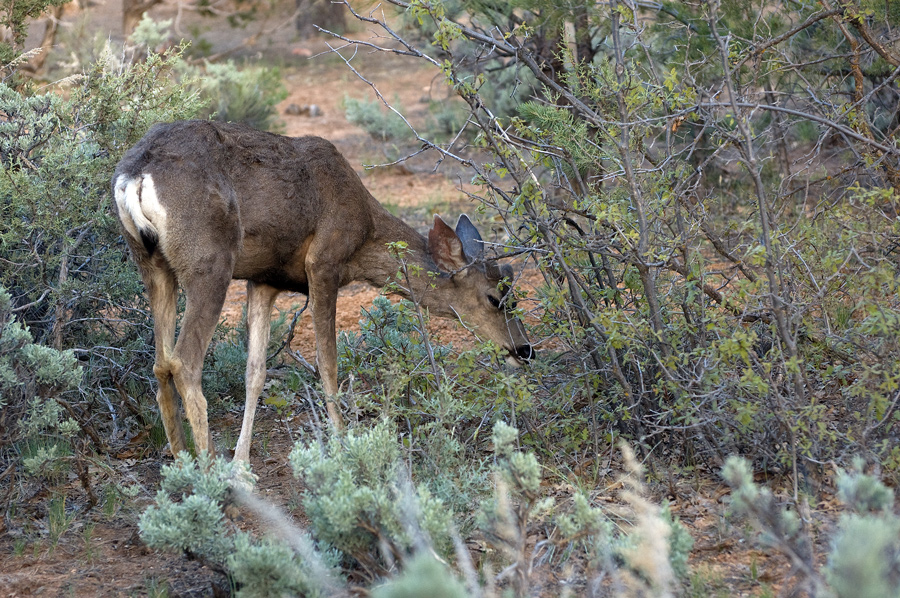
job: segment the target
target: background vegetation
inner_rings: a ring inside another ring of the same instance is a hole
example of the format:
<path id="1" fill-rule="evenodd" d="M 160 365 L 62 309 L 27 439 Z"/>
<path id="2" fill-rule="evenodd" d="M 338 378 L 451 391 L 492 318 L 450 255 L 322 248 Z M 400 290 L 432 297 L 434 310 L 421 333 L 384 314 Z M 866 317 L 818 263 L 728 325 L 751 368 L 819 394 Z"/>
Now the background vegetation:
<path id="1" fill-rule="evenodd" d="M 397 54 L 432 65 L 462 102 L 435 107 L 433 120 L 421 125 L 368 101 L 346 98 L 347 114 L 396 150 L 427 148 L 467 168 L 480 189 L 472 199 L 506 231 L 498 255 L 524 255 L 543 281 L 533 292 L 519 290 L 518 307 L 539 343 L 540 357 L 523 371 L 505 371 L 490 347 L 466 353 L 429 342 L 415 305 L 377 302 L 360 333 L 341 339 L 341 372 L 354 425 L 347 436 L 297 444 L 289 460 L 304 489 L 297 504 L 310 520 L 309 536 L 292 533 L 278 541 L 232 531 L 221 514 L 234 499 L 262 519 L 276 517 L 227 480 L 249 478 L 221 463 L 178 461 L 140 527 L 148 545 L 187 551 L 227 573 L 239 593 L 252 594 L 259 578 L 271 580 L 270 593 L 333 595 L 356 583 L 383 584 L 379 595 L 406 595 L 403 588 L 429 578 L 450 595 L 558 593 L 564 578 L 579 595 L 704 595 L 686 563 L 691 541 L 642 482 L 723 473 L 734 490 L 734 513 L 756 523 L 792 568 L 779 585 L 812 596 L 898 595 L 897 520 L 891 489 L 900 474 L 898 258 L 900 7 L 876 0 L 565 3 L 530 0 L 512 2 L 389 0 L 401 19 L 361 9 L 353 14 L 383 36 L 359 43 L 337 30 L 330 34 L 370 51 Z M 0 84 L 0 282 L 2 418 L 0 422 L 0 488 L 8 498 L 3 525 L 17 527 L 16 496 L 72 470 L 92 506 L 99 501 L 89 472 L 142 429 L 163 442 L 149 406 L 150 328 L 141 290 L 109 213 L 108 177 L 119 155 L 154 122 L 213 112 L 271 127 L 278 75 L 246 74 L 233 64 L 187 65 L 182 48 L 148 53 L 157 26 L 146 23 L 133 40 L 145 58 L 122 64 L 102 54 L 65 93 L 40 91 L 22 75 L 16 31 L 40 10 L 0 4 L 11 32 Z M 647 466 L 643 474 L 623 448 L 623 519 L 598 509 L 597 492 L 617 482 L 600 462 L 623 439 Z M 317 382 L 299 368 L 271 387 L 286 410 L 313 403 Z M 830 532 L 819 537 L 809 510 L 823 493 L 838 492 L 849 510 Z M 224 335 L 213 353 L 217 371 L 242 371 L 240 348 Z M 782 481 L 788 491 L 779 498 L 754 483 L 752 470 Z M 557 501 L 546 486 L 548 475 L 584 490 Z M 489 547 L 482 557 L 466 547 L 474 537 Z M 294 577 L 272 581 L 271 562 Z M 251 79 L 264 85 L 260 92 L 246 93 Z M 395 102 L 372 86 L 382 105 Z"/>

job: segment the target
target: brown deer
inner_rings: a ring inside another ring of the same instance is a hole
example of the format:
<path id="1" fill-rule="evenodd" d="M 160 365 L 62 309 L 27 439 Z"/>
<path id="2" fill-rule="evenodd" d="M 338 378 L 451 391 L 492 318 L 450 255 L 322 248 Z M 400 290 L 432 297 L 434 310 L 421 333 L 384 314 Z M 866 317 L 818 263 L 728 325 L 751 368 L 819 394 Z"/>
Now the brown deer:
<path id="1" fill-rule="evenodd" d="M 258 131 L 243 125 L 198 121 L 157 124 L 120 160 L 113 177 L 114 208 L 146 287 L 154 320 L 155 356 L 154 373 L 159 383 L 157 399 L 172 454 L 186 449 L 176 397 L 179 393 L 193 432 L 196 450 L 213 452 L 201 382 L 203 361 L 232 279 L 247 279 L 249 348 L 246 369 L 246 403 L 241 433 L 235 449 L 235 460 L 248 461 L 253 418 L 264 380 L 271 311 L 280 291 L 300 292 L 309 296 L 316 339 L 317 368 L 322 379 L 329 419 L 340 430 L 342 420 L 337 404 L 336 300 L 339 288 L 355 280 L 381 287 L 398 272 L 399 263 L 386 244 L 406 242 L 412 274 L 406 293 L 436 316 L 460 318 L 477 333 L 507 349 L 511 361 L 529 360 L 534 353 L 520 320 L 510 314 L 505 300 L 512 269 L 484 259 L 484 247 L 478 231 L 464 214 L 453 231 L 437 214 L 427 239 L 390 213 L 374 199 L 346 159 L 328 141 L 317 137 L 292 138 Z M 176 298 L 179 283 L 187 296 L 180 334 L 175 342 Z"/>

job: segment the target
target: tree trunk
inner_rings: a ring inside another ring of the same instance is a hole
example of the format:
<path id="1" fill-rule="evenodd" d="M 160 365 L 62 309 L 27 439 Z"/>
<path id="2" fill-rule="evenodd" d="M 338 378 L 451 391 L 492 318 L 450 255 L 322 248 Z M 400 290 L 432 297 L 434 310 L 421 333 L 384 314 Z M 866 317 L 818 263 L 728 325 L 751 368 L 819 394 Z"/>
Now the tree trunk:
<path id="1" fill-rule="evenodd" d="M 137 25 L 140 21 L 144 13 L 157 4 L 162 0 L 123 0 L 123 31 L 125 36 L 129 36 L 134 30 Z"/>
<path id="2" fill-rule="evenodd" d="M 298 13 L 295 22 L 298 33 L 301 38 L 307 38 L 317 33 L 316 26 L 338 33 L 343 33 L 346 28 L 346 19 L 347 9 L 342 3 L 333 3 L 329 0 L 297 0 Z"/>

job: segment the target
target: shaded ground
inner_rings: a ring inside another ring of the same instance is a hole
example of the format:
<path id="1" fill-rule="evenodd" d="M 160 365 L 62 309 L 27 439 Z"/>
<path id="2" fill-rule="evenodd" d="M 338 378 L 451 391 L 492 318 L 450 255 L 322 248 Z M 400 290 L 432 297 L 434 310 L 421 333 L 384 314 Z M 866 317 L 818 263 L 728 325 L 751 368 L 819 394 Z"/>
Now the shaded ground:
<path id="1" fill-rule="evenodd" d="M 68 505 L 73 520 L 54 549 L 49 542 L 27 543 L 27 532 L 46 528 L 48 517 L 38 516 L 21 528 L 6 530 L 0 538 L 0 598 L 32 596 L 228 596 L 229 587 L 222 575 L 184 557 L 156 553 L 144 548 L 137 535 L 136 517 L 150 502 L 158 484 L 160 461 L 147 457 L 147 438 L 135 438 L 112 470 L 91 472 L 95 491 L 105 502 L 85 512 L 85 504 Z M 371 192 L 421 231 L 426 230 L 435 210 L 453 218 L 473 207 L 456 188 L 467 175 L 446 169 L 432 175 L 435 156 L 423 155 L 407 166 L 364 172 L 362 164 L 388 161 L 382 149 L 364 131 L 346 121 L 341 103 L 345 96 L 372 98 L 371 91 L 334 54 L 311 57 L 327 50 L 324 41 L 296 41 L 293 28 L 288 26 L 244 54 L 258 52 L 279 60 L 290 95 L 280 106 L 287 135 L 319 134 L 332 140 L 357 168 Z M 660 490 L 696 540 L 691 564 L 700 577 L 701 595 L 760 596 L 769 584 L 782 578 L 786 567 L 781 559 L 750 547 L 725 519 L 724 489 L 708 475 L 674 478 L 668 490 Z M 285 462 L 293 440 L 310 429 L 306 413 L 282 422 L 274 410 L 262 404 L 258 412 L 251 466 L 259 478 L 259 494 L 277 505 L 297 505 L 299 490 Z M 410 62 L 360 54 L 354 61 L 392 100 L 398 100 L 413 120 L 423 116 L 431 99 L 447 97 L 446 90 L 432 72 L 410 68 Z M 378 291 L 360 283 L 342 289 L 338 303 L 338 329 L 357 330 L 360 308 L 370 306 Z M 92 24 L 107 23 L 112 37 L 121 36 L 117 1 L 87 7 Z M 314 355 L 314 338 L 309 315 L 303 315 L 291 345 L 312 362 Z M 210 22 L 185 18 L 185 31 L 192 23 L 217 50 L 234 40 L 235 32 L 213 30 Z M 235 282 L 230 288 L 224 317 L 233 324 L 239 320 L 245 292 L 243 283 Z M 238 408 L 212 424 L 218 439 L 236 437 L 241 422 Z M 472 341 L 468 333 L 451 322 L 435 322 L 435 333 L 459 346 Z M 287 310 L 306 302 L 302 295 L 283 294 L 277 308 Z M 319 107 L 320 117 L 287 114 L 291 105 Z M 29 499 L 36 504 L 47 501 L 46 489 L 33 487 Z M 174 8 L 166 5 L 153 10 L 157 17 L 173 16 Z M 525 277 L 531 285 L 538 284 L 539 275 L 532 271 Z M 134 498 L 120 494 L 124 487 L 135 489 Z M 79 14 L 69 13 L 69 22 L 76 22 Z M 560 494 L 571 494 L 572 488 L 562 488 Z"/>

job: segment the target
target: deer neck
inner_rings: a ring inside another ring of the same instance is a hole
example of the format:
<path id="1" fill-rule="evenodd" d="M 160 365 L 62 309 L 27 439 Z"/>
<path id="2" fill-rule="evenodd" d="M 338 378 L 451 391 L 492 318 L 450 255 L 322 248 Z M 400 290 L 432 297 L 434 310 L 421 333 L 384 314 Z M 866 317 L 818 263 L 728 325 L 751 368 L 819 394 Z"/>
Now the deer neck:
<path id="1" fill-rule="evenodd" d="M 375 219 L 375 231 L 358 261 L 361 278 L 376 287 L 384 287 L 387 282 L 397 282 L 397 293 L 408 299 L 413 299 L 430 308 L 435 290 L 449 283 L 449 276 L 442 274 L 427 250 L 427 239 L 401 220 L 382 209 L 381 213 Z M 403 243 L 407 246 L 405 251 L 390 248 L 389 244 Z M 396 278 L 399 271 L 401 278 Z"/>

